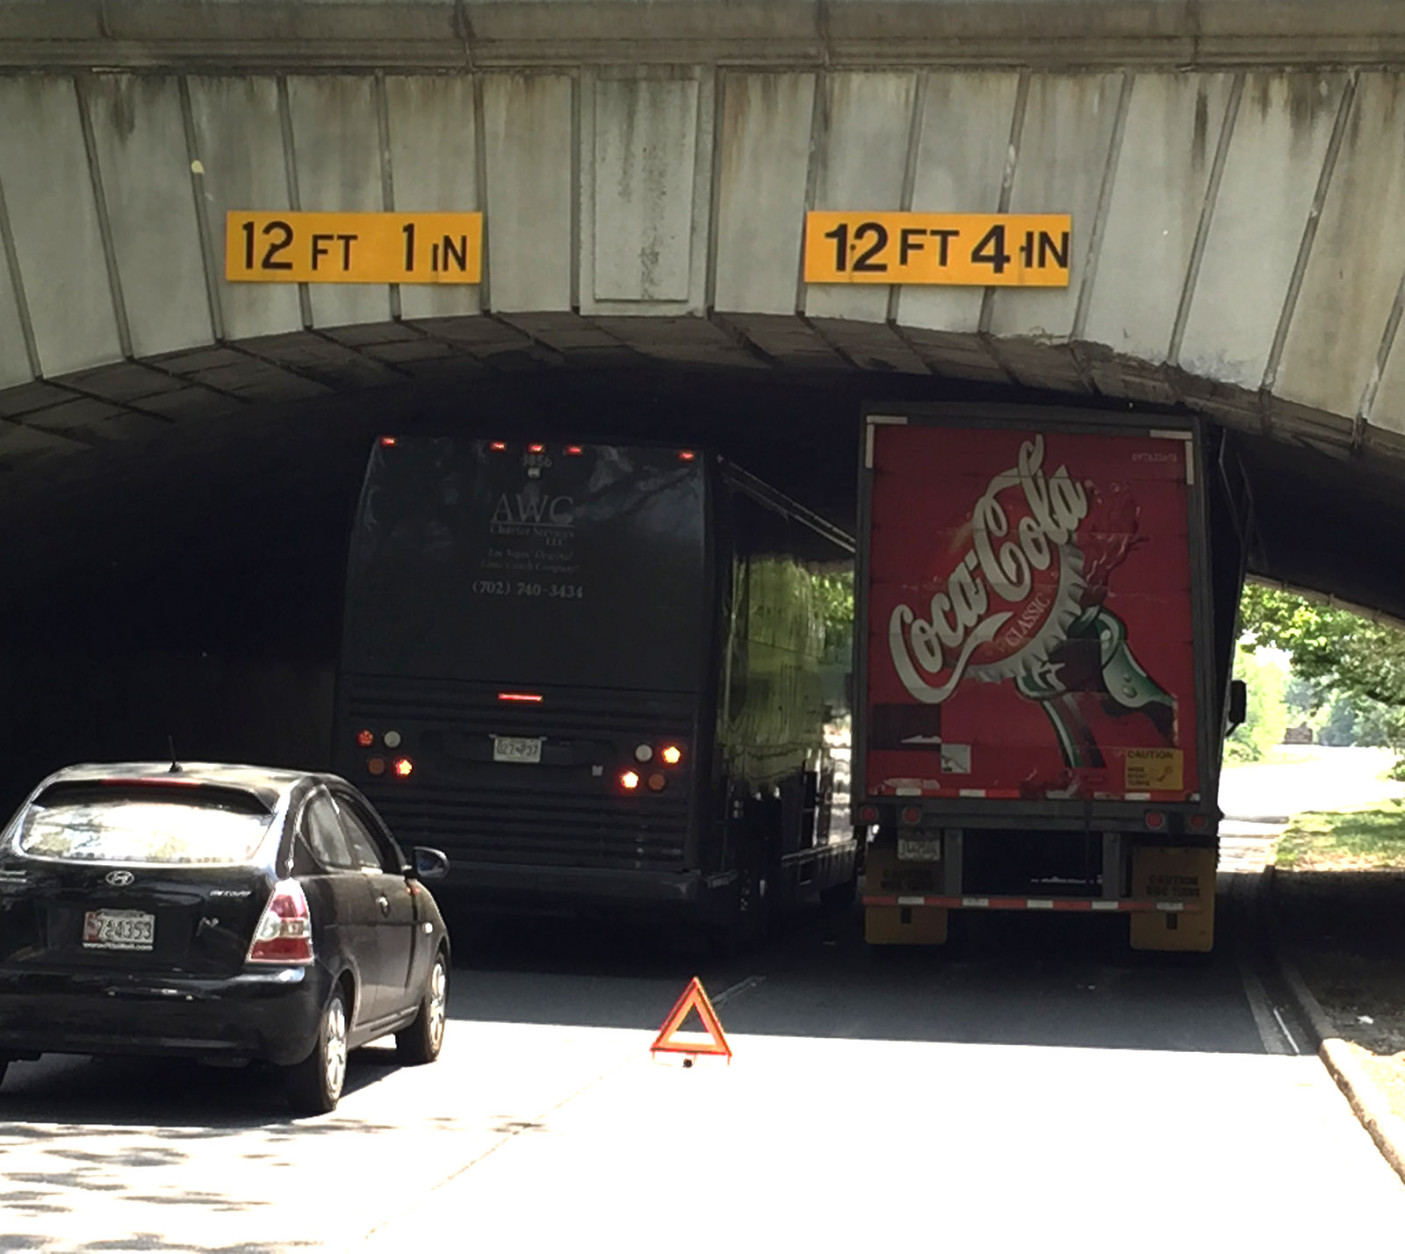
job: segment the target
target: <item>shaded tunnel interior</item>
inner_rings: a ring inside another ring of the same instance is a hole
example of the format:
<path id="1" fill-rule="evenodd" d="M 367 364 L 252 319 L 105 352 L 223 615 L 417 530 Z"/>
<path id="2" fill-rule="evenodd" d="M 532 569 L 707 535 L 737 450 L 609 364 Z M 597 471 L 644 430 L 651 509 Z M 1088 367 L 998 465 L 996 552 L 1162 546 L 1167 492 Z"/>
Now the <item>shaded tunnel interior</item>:
<path id="1" fill-rule="evenodd" d="M 347 541 L 370 441 L 383 432 L 436 431 L 552 440 L 650 440 L 716 450 L 848 529 L 855 523 L 859 413 L 865 401 L 900 400 L 1070 403 L 1068 399 L 950 382 L 852 374 L 783 377 L 699 371 L 637 371 L 535 374 L 370 392 L 228 419 L 187 419 L 153 435 L 13 468 L 0 477 L 0 587 L 5 591 L 0 623 L 0 806 L 8 812 L 47 771 L 75 761 L 163 757 L 172 742 L 178 757 L 326 767 Z M 1250 566 L 1259 575 L 1324 591 L 1405 618 L 1405 601 L 1389 558 L 1405 539 L 1405 496 L 1399 483 L 1308 448 L 1235 432 L 1260 523 Z"/>

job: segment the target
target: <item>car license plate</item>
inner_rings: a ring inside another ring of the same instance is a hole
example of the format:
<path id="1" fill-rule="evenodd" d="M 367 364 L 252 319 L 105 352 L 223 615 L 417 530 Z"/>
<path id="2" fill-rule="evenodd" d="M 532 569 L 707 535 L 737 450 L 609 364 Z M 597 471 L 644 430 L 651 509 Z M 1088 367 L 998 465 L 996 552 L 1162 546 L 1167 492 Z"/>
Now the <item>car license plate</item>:
<path id="1" fill-rule="evenodd" d="M 543 739 L 539 738 L 500 736 L 493 736 L 494 744 L 493 760 L 500 762 L 529 763 L 539 763 L 541 758 Z"/>
<path id="2" fill-rule="evenodd" d="M 153 949 L 155 916 L 141 911 L 100 909 L 86 912 L 84 916 L 82 944 L 87 948 L 149 951 Z"/>
<path id="3" fill-rule="evenodd" d="M 899 860 L 936 862 L 942 859 L 942 843 L 940 837 L 919 838 L 907 837 L 899 837 L 898 842 L 897 855 Z"/>

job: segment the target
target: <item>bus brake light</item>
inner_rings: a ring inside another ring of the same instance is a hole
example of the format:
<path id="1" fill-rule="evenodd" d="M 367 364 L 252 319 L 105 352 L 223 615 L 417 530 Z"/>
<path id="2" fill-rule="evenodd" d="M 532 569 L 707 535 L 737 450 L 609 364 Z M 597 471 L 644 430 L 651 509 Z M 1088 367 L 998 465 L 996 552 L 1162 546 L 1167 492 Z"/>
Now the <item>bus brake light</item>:
<path id="1" fill-rule="evenodd" d="M 631 770 L 627 770 L 619 776 L 619 781 L 622 787 L 628 791 L 633 791 L 637 789 L 640 782 L 640 776 L 635 772 Z"/>
<path id="2" fill-rule="evenodd" d="M 393 769 L 397 777 L 404 778 L 408 778 L 413 772 L 414 767 L 412 761 L 407 758 L 399 758 L 395 760 Z"/>
<path id="3" fill-rule="evenodd" d="M 679 746 L 670 744 L 666 746 L 661 750 L 659 755 L 664 764 L 671 766 L 675 766 L 680 763 L 682 756 L 682 751 Z"/>

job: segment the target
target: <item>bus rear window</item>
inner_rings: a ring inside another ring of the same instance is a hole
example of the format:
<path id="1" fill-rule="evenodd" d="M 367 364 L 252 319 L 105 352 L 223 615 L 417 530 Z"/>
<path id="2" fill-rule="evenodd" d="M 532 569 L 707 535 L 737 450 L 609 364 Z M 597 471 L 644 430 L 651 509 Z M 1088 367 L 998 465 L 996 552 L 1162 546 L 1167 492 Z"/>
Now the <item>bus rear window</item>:
<path id="1" fill-rule="evenodd" d="M 704 471 L 701 459 L 681 461 L 676 450 L 556 444 L 495 446 L 487 441 L 411 437 L 374 449 L 353 544 L 346 612 L 346 656 L 349 669 L 366 673 L 532 684 L 564 684 L 685 691 L 696 688 L 706 608 Z"/>

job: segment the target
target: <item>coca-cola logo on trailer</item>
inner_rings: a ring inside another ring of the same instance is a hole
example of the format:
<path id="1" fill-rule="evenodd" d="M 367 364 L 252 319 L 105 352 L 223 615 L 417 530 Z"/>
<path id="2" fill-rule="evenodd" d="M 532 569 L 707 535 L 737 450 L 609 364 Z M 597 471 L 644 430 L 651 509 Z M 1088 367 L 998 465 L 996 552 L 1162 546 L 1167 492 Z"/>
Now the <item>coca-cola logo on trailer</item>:
<path id="1" fill-rule="evenodd" d="M 937 705 L 949 698 L 965 677 L 990 682 L 1039 673 L 1081 609 L 1085 583 L 1084 556 L 1074 541 L 1077 528 L 1090 512 L 1087 493 L 1062 464 L 1049 475 L 1043 470 L 1044 438 L 1038 434 L 1021 445 L 1015 466 L 994 476 L 976 504 L 959 550 L 944 556 L 930 585 L 937 587 L 926 606 L 896 605 L 889 618 L 889 643 L 896 670 L 905 688 L 919 701 Z"/>

